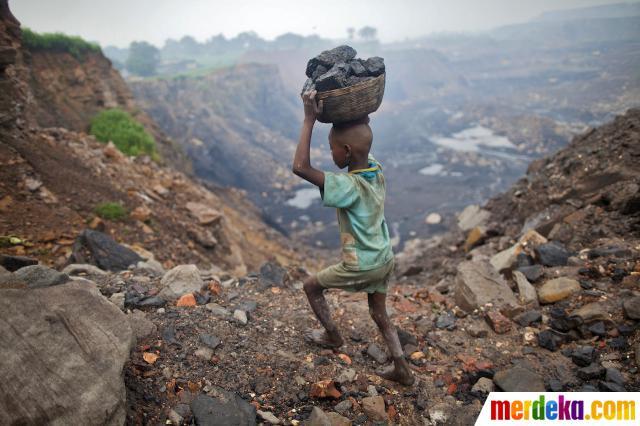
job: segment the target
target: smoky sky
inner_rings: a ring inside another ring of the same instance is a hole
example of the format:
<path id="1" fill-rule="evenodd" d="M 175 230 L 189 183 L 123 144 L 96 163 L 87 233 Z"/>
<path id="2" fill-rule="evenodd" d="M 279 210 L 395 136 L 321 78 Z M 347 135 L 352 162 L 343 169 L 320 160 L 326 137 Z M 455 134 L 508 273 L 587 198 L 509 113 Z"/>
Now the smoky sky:
<path id="1" fill-rule="evenodd" d="M 380 41 L 389 42 L 441 32 L 462 32 L 486 30 L 497 26 L 527 21 L 545 11 L 593 6 L 610 3 L 620 3 L 620 0 L 316 0 L 180 0 L 111 0 L 107 1 L 81 0 L 9 0 L 10 7 L 23 25 L 39 32 L 63 32 L 80 36 L 103 45 L 127 46 L 133 40 L 144 40 L 161 46 L 167 38 L 178 38 L 189 34 L 201 41 L 221 33 L 230 38 L 244 31 L 253 31 L 265 39 L 272 39 L 288 31 L 303 35 L 317 34 L 329 38 L 344 38 L 348 27 L 360 28 L 366 25 L 376 27 Z"/>

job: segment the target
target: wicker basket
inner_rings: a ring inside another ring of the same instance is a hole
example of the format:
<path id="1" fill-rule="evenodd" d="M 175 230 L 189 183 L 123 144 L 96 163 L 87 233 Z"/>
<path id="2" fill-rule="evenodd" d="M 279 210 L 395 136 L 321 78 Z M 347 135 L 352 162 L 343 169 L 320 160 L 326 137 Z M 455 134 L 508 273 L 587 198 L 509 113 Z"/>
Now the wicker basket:
<path id="1" fill-rule="evenodd" d="M 381 104 L 384 93 L 385 85 L 385 72 L 379 76 L 372 79 L 358 83 L 348 87 L 316 93 L 316 98 L 318 101 L 323 100 L 323 113 L 316 119 L 323 123 L 341 123 L 359 119 L 377 110 Z"/>

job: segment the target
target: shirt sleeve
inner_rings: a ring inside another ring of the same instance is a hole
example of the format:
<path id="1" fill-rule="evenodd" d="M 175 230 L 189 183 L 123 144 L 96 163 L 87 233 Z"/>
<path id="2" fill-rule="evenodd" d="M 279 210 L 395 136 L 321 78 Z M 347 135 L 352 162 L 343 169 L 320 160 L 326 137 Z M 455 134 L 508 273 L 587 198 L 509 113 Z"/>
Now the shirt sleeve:
<path id="1" fill-rule="evenodd" d="M 351 176 L 344 173 L 325 172 L 323 196 L 323 205 L 328 207 L 347 208 L 354 204 L 357 199 L 358 195 L 356 187 Z"/>

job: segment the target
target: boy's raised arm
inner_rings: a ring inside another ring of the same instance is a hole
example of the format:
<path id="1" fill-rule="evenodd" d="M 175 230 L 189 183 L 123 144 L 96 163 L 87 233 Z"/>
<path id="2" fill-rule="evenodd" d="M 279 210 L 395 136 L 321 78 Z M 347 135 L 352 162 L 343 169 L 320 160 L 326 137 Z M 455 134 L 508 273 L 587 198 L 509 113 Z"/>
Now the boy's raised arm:
<path id="1" fill-rule="evenodd" d="M 310 91 L 301 95 L 303 100 L 305 117 L 304 118 L 299 141 L 294 158 L 292 168 L 293 173 L 322 189 L 324 186 L 324 172 L 312 167 L 310 161 L 310 149 L 312 130 L 317 117 L 322 111 L 322 101 L 316 104 L 315 97 L 316 91 Z"/>

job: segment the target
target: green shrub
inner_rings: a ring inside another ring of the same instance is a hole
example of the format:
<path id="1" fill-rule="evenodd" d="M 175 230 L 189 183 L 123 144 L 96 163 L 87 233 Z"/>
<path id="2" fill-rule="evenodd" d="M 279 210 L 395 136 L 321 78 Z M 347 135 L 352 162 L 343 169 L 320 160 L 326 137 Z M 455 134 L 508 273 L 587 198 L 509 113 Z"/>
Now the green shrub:
<path id="1" fill-rule="evenodd" d="M 85 53 L 90 52 L 101 52 L 100 46 L 95 43 L 88 42 L 78 36 L 71 36 L 61 33 L 36 33 L 27 28 L 23 28 L 22 33 L 22 42 L 24 47 L 30 50 L 47 50 L 67 52 L 78 59 L 82 59 Z"/>
<path id="2" fill-rule="evenodd" d="M 112 141 L 117 148 L 125 154 L 133 156 L 147 154 L 153 159 L 157 161 L 159 157 L 156 150 L 156 143 L 153 137 L 145 131 L 144 127 L 125 111 L 115 108 L 102 111 L 95 116 L 91 121 L 90 133 L 95 136 L 97 140 L 106 143 Z"/>
<path id="3" fill-rule="evenodd" d="M 96 214 L 100 217 L 104 219 L 113 220 L 120 220 L 124 218 L 127 214 L 126 210 L 120 203 L 116 202 L 105 202 L 96 206 L 94 210 Z"/>

